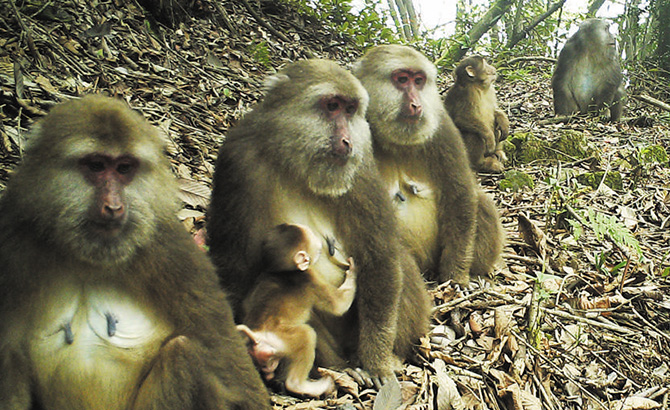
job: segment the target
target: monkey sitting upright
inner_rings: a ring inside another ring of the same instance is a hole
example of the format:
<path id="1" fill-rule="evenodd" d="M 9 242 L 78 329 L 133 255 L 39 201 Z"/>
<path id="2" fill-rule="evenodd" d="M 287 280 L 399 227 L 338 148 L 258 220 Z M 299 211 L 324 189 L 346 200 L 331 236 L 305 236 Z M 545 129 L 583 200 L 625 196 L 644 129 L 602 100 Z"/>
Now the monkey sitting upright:
<path id="1" fill-rule="evenodd" d="M 476 171 L 500 172 L 504 170 L 503 163 L 506 159 L 502 146 L 502 141 L 506 139 L 509 132 L 509 122 L 505 113 L 498 109 L 495 92 L 493 85 L 497 77 L 496 70 L 493 66 L 489 65 L 482 56 L 475 55 L 463 59 L 454 71 L 455 84 L 450 88 L 445 97 L 444 104 L 454 123 L 460 131 L 468 153 L 471 167 Z"/>
<path id="2" fill-rule="evenodd" d="M 332 378 L 326 377 L 316 380 L 309 380 L 309 373 L 313 366 L 315 357 L 316 334 L 313 328 L 307 324 L 313 308 L 340 316 L 349 310 L 354 298 L 356 276 L 353 265 L 353 259 L 349 257 L 349 268 L 345 273 L 345 281 L 337 288 L 326 282 L 310 267 L 321 256 L 322 242 L 308 226 L 296 224 L 282 224 L 273 228 L 261 244 L 263 272 L 259 277 L 253 290 L 243 303 L 245 325 L 238 325 L 238 329 L 249 338 L 249 353 L 267 380 L 273 380 L 280 360 L 284 358 L 288 359 L 285 385 L 287 390 L 294 393 L 316 397 L 333 391 L 334 385 Z"/>

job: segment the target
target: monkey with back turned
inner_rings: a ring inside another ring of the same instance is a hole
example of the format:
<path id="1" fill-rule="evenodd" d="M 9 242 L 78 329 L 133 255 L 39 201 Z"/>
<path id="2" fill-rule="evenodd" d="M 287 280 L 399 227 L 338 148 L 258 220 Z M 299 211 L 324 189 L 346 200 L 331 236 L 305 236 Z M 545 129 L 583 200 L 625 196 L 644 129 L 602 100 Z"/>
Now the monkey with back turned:
<path id="1" fill-rule="evenodd" d="M 578 31 L 568 40 L 559 54 L 552 78 L 552 86 L 554 98 L 554 109 L 556 115 L 563 115 L 597 113 L 609 110 L 611 121 L 618 121 L 621 117 L 626 96 L 619 56 L 616 47 L 615 37 L 610 33 L 608 23 L 603 20 L 594 18 L 583 21 Z"/>
<path id="2" fill-rule="evenodd" d="M 324 281 L 311 267 L 322 255 L 322 242 L 309 227 L 296 224 L 281 224 L 271 230 L 261 245 L 263 272 L 258 278 L 253 290 L 244 302 L 244 324 L 237 327 L 248 339 L 249 352 L 267 380 L 273 380 L 280 360 L 286 359 L 285 386 L 289 392 L 316 397 L 334 390 L 333 380 L 328 376 L 314 381 L 308 378 L 314 362 L 317 336 L 314 329 L 307 324 L 313 308 L 339 316 L 343 315 L 350 307 L 354 299 L 356 275 L 351 257 L 342 284 L 336 287 Z"/>
<path id="3" fill-rule="evenodd" d="M 444 100 L 445 107 L 460 132 L 468 152 L 471 167 L 476 171 L 494 172 L 499 173 L 503 171 L 506 157 L 501 144 L 507 137 L 509 133 L 509 121 L 505 113 L 498 109 L 494 87 L 494 83 L 497 77 L 496 69 L 487 63 L 483 56 L 475 55 L 466 58 L 461 61 L 454 71 L 455 84 L 448 90 Z"/>
<path id="4" fill-rule="evenodd" d="M 14 410 L 45 409 L 116 410 L 173 409 L 270 409 L 269 397 L 233 323 L 232 312 L 217 279 L 214 268 L 175 217 L 178 206 L 175 181 L 157 131 L 121 101 L 99 96 L 91 96 L 57 105 L 40 124 L 25 153 L 25 158 L 0 199 L 0 408 Z"/>

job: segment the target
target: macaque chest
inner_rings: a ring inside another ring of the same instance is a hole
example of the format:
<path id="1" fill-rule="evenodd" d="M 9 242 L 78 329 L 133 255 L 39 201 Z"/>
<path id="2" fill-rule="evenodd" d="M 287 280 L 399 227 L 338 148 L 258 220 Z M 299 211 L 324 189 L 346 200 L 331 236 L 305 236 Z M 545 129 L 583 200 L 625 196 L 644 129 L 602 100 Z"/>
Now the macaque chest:
<path id="1" fill-rule="evenodd" d="M 127 393 L 135 390 L 145 365 L 156 355 L 162 342 L 172 331 L 171 327 L 151 308 L 142 304 L 128 294 L 111 287 L 84 285 L 74 281 L 69 283 L 61 283 L 48 288 L 35 311 L 35 326 L 28 342 L 30 358 L 33 364 L 40 394 L 48 408 L 75 409 L 125 409 L 130 399 Z M 90 396 L 96 397 L 88 402 Z"/>
<path id="2" fill-rule="evenodd" d="M 413 164 L 411 160 L 404 162 L 400 160 L 386 159 L 378 162 L 380 172 L 388 193 L 392 200 L 398 219 L 400 232 L 413 253 L 417 258 L 422 269 L 427 269 L 436 256 L 437 248 L 438 227 L 437 220 L 436 192 L 426 170 L 418 164 Z"/>
<path id="3" fill-rule="evenodd" d="M 344 280 L 344 274 L 349 266 L 347 259 L 351 255 L 345 250 L 345 245 L 336 234 L 335 223 L 328 214 L 298 192 L 277 190 L 273 200 L 277 211 L 273 218 L 273 224 L 289 223 L 307 225 L 322 241 L 322 250 L 318 260 L 310 268 L 319 276 L 334 286 L 339 287 Z"/>

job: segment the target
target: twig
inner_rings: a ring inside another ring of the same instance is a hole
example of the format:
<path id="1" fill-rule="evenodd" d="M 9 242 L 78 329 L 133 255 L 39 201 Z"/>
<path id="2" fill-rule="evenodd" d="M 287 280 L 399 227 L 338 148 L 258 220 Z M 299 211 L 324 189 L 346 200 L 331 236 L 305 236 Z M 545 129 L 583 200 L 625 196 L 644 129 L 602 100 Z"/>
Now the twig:
<path id="1" fill-rule="evenodd" d="M 667 104 L 659 100 L 649 96 L 642 94 L 636 94 L 632 97 L 638 100 L 642 101 L 662 109 L 666 111 L 670 111 L 670 105 Z"/>
<path id="2" fill-rule="evenodd" d="M 577 386 L 581 390 L 598 405 L 602 408 L 607 410 L 609 408 L 603 404 L 596 396 L 585 388 L 573 378 L 564 371 L 550 360 L 542 354 L 542 352 L 535 348 L 516 332 L 512 331 L 511 333 L 515 335 L 517 339 L 523 343 L 537 356 L 545 362 L 549 364 L 555 371 Z"/>
<path id="3" fill-rule="evenodd" d="M 635 310 L 635 308 L 631 305 L 630 307 L 632 311 L 644 324 L 648 326 L 661 336 L 669 340 L 670 340 L 670 335 L 668 335 L 664 333 L 659 329 L 647 320 Z"/>
<path id="4" fill-rule="evenodd" d="M 576 321 L 587 324 L 591 326 L 602 328 L 627 335 L 631 335 L 637 333 L 631 330 L 617 325 L 612 325 L 600 322 L 590 319 L 570 314 L 570 313 L 548 308 L 539 308 L 543 311 L 552 315 L 560 317 L 566 319 Z"/>
<path id="5" fill-rule="evenodd" d="M 212 2 L 219 13 L 222 19 L 227 27 L 231 33 L 232 34 L 237 34 L 237 30 L 233 27 L 233 24 L 226 10 L 221 6 L 219 1 L 216 1 Z"/>
<path id="6" fill-rule="evenodd" d="M 554 58 L 539 56 L 528 56 L 522 57 L 524 56 L 520 57 L 514 58 L 508 61 L 506 65 L 510 65 L 514 64 L 518 62 L 539 61 L 549 62 L 554 64 L 557 60 Z"/>
<path id="7" fill-rule="evenodd" d="M 13 9 L 17 22 L 21 28 L 24 35 L 29 49 L 36 61 L 36 63 L 39 67 L 43 67 L 41 56 L 38 51 L 34 43 L 32 36 L 32 31 L 26 26 L 21 18 L 19 11 L 14 1 L 9 1 Z"/>
<path id="8" fill-rule="evenodd" d="M 561 116 L 557 116 L 543 120 L 538 121 L 537 123 L 541 125 L 553 124 L 562 123 L 567 123 L 578 117 L 578 113 L 573 115 Z"/>
<path id="9" fill-rule="evenodd" d="M 276 30 L 265 21 L 250 5 L 247 0 L 241 0 L 243 4 L 248 11 L 257 22 L 264 27 L 274 35 L 283 41 L 287 43 L 291 41 L 285 36 L 281 33 Z"/>
<path id="10" fill-rule="evenodd" d="M 460 298 L 454 299 L 448 302 L 434 307 L 432 313 L 438 312 L 443 313 L 447 311 L 453 307 L 468 300 L 471 300 L 485 292 L 484 290 L 478 290 L 466 296 Z"/>

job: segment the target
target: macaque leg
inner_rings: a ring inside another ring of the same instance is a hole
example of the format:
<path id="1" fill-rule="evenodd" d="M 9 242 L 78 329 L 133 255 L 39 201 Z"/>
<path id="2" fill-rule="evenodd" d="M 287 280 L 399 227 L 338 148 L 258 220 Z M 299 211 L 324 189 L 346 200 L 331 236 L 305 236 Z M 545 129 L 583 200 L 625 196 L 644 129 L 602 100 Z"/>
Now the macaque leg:
<path id="1" fill-rule="evenodd" d="M 316 342 L 316 332 L 308 325 L 305 324 L 276 331 L 286 344 L 288 351 L 288 357 L 290 361 L 287 370 L 287 378 L 285 384 L 288 391 L 298 394 L 316 397 L 332 392 L 335 386 L 333 381 L 330 377 L 326 377 L 316 380 L 309 380 L 309 374 L 314 363 Z"/>
<path id="2" fill-rule="evenodd" d="M 135 399 L 131 409 L 135 410 L 184 409 L 195 407 L 194 394 L 196 390 L 202 364 L 195 352 L 195 345 L 185 336 L 177 336 L 166 343 L 159 351 L 146 377 L 140 385 Z"/>

